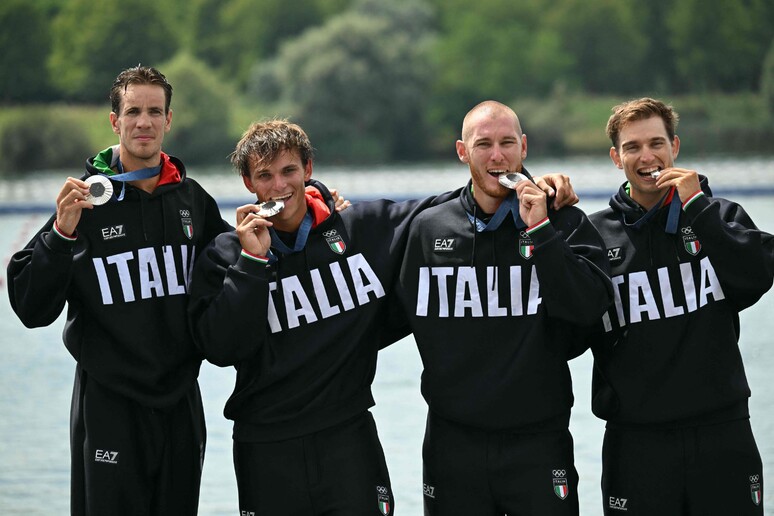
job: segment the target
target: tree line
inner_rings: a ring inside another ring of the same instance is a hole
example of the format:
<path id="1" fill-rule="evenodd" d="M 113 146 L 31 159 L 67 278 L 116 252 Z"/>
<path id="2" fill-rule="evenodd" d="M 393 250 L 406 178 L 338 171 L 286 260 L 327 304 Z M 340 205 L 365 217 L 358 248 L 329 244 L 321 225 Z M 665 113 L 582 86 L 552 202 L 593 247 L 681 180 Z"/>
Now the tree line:
<path id="1" fill-rule="evenodd" d="M 478 101 L 490 98 L 513 104 L 525 99 L 545 103 L 577 94 L 614 97 L 642 95 L 723 94 L 755 93 L 774 105 L 774 70 L 767 73 L 765 63 L 774 61 L 774 2 L 767 0 L 651 0 L 645 3 L 610 0 L 397 0 L 136 0 L 132 3 L 118 0 L 7 0 L 0 5 L 0 67 L 0 102 L 6 105 L 58 103 L 104 105 L 110 82 L 121 69 L 141 63 L 180 77 L 174 85 L 175 130 L 171 133 L 181 148 L 192 139 L 201 160 L 233 139 L 233 127 L 250 117 L 284 115 L 304 125 L 322 154 L 333 161 L 422 159 L 439 152 L 457 132 L 463 114 Z M 562 110 L 559 106 L 551 123 L 561 124 Z"/>

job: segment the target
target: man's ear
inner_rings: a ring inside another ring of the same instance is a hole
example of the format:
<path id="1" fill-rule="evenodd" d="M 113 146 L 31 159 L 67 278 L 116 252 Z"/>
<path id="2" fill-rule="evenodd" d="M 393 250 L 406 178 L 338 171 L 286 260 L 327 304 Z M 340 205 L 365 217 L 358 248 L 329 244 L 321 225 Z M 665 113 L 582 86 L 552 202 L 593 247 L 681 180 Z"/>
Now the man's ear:
<path id="1" fill-rule="evenodd" d="M 623 165 L 619 155 L 615 147 L 611 147 L 609 153 L 610 157 L 613 162 L 619 169 L 623 169 Z"/>
<path id="2" fill-rule="evenodd" d="M 311 159 L 309 159 L 305 167 L 304 174 L 304 181 L 305 183 L 309 181 L 311 179 L 312 175 L 313 164 Z"/>
<path id="3" fill-rule="evenodd" d="M 455 145 L 458 157 L 462 163 L 469 163 L 469 158 L 464 142 L 461 140 L 457 140 Z"/>
<path id="4" fill-rule="evenodd" d="M 117 127 L 118 115 L 115 114 L 117 113 L 112 112 L 109 114 L 109 118 L 111 125 L 112 131 L 116 134 L 120 134 L 120 130 L 118 126 Z"/>
<path id="5" fill-rule="evenodd" d="M 250 176 L 242 175 L 243 182 L 248 191 L 254 194 L 256 193 L 254 188 L 253 187 L 249 177 Z"/>
<path id="6" fill-rule="evenodd" d="M 166 115 L 166 118 L 164 130 L 165 134 L 167 131 L 168 133 L 171 128 L 172 114 L 173 114 L 172 109 L 169 109 Z"/>

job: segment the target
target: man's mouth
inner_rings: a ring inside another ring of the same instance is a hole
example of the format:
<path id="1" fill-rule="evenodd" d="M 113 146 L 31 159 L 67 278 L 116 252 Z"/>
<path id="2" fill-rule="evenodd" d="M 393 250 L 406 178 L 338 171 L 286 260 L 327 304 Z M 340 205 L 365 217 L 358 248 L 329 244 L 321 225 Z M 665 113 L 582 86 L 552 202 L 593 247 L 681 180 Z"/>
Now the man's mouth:
<path id="1" fill-rule="evenodd" d="M 292 193 L 287 194 L 282 196 L 277 196 L 271 197 L 271 200 L 276 201 L 283 201 L 283 202 L 289 199 L 292 195 Z"/>
<path id="2" fill-rule="evenodd" d="M 657 179 L 661 173 L 662 168 L 657 166 L 638 170 L 638 175 L 655 179 Z"/>

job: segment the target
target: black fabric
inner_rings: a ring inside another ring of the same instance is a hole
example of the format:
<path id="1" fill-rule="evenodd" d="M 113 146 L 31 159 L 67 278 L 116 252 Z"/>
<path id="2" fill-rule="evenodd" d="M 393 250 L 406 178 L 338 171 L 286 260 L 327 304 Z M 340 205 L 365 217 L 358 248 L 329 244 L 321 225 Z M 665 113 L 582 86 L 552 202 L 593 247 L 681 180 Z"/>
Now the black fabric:
<path id="1" fill-rule="evenodd" d="M 234 441 L 234 457 L 239 494 L 239 508 L 242 514 L 261 516 L 281 515 L 286 516 L 390 516 L 395 514 L 392 490 L 383 452 L 371 413 L 366 411 L 358 416 L 328 429 L 298 438 L 266 443 Z"/>
<path id="2" fill-rule="evenodd" d="M 128 184 L 124 200 L 83 210 L 77 229 L 77 241 L 67 242 L 53 231 L 54 215 L 22 250 L 14 254 L 8 265 L 8 293 L 12 308 L 27 328 L 51 325 L 66 308 L 67 314 L 63 337 L 67 349 L 83 368 L 103 385 L 146 406 L 162 408 L 173 405 L 190 389 L 198 375 L 201 359 L 189 332 L 187 316 L 188 286 L 194 261 L 206 245 L 218 234 L 230 228 L 222 219 L 214 199 L 194 181 L 185 177 L 185 169 L 179 160 L 171 158 L 183 177 L 182 182 L 160 186 L 151 195 Z"/>
<path id="3" fill-rule="evenodd" d="M 80 367 L 76 369 L 71 418 L 71 446 L 72 460 L 71 483 L 71 514 L 81 516 L 116 515 L 196 515 L 198 511 L 199 490 L 206 440 L 205 421 L 198 385 L 194 384 L 182 399 L 170 407 L 159 409 L 145 407 L 104 387 Z"/>
<path id="4" fill-rule="evenodd" d="M 266 265 L 241 256 L 241 243 L 234 232 L 218 236 L 204 252 L 195 268 L 190 315 L 198 345 L 208 360 L 220 366 L 237 366 L 236 387 L 224 410 L 226 417 L 235 421 L 234 440 L 241 441 L 266 442 L 303 436 L 327 428 L 360 414 L 374 404 L 371 390 L 378 350 L 409 333 L 404 320 L 391 320 L 390 294 L 400 266 L 410 221 L 422 210 L 445 197 L 398 203 L 382 200 L 358 203 L 340 214 L 334 211 L 331 196 L 325 197 L 333 213 L 311 230 L 303 251 L 285 254 L 273 249 L 277 262 Z"/>
<path id="5" fill-rule="evenodd" d="M 622 223 L 636 221 L 644 211 L 628 195 L 623 186 L 611 200 L 609 208 L 589 216 L 605 241 L 616 292 L 615 302 L 591 339 L 595 359 L 592 407 L 597 416 L 617 424 L 681 426 L 685 422 L 717 420 L 716 414 L 734 406 L 745 405 L 750 392 L 739 347 L 740 329 L 739 312 L 753 304 L 770 289 L 774 278 L 774 236 L 758 229 L 743 208 L 732 201 L 712 197 L 705 177 L 701 180 L 706 196 L 698 198 L 681 213 L 677 234 L 665 233 L 666 206 L 640 228 Z"/>
<path id="6" fill-rule="evenodd" d="M 452 423 L 430 412 L 423 448 L 424 515 L 429 516 L 499 516 L 512 515 L 577 516 L 579 512 L 578 491 L 578 474 L 574 467 L 573 442 L 568 429 L 537 433 L 517 433 L 488 431 Z"/>
<path id="7" fill-rule="evenodd" d="M 483 429 L 511 430 L 550 422 L 552 429 L 567 429 L 573 399 L 568 360 L 577 355 L 579 327 L 597 322 L 613 298 L 602 239 L 581 210 L 571 207 L 549 212 L 550 223 L 529 233 L 517 229 L 511 216 L 505 219 L 496 231 L 476 233 L 465 209 L 470 205 L 463 197 L 423 211 L 412 223 L 398 289 L 423 361 L 422 393 L 431 411 L 447 419 Z"/>
<path id="8" fill-rule="evenodd" d="M 603 464 L 602 487 L 604 512 L 605 516 L 654 516 L 762 516 L 764 491 L 761 458 L 754 440 L 748 418 L 719 424 L 660 430 L 624 428 L 620 427 L 606 429 L 603 447 Z"/>

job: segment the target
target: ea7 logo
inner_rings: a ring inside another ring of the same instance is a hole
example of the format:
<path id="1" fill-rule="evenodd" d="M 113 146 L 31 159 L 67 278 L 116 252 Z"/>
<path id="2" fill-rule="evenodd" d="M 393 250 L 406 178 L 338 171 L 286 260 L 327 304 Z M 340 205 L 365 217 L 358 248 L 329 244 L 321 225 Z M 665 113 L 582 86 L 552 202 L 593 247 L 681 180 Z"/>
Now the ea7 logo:
<path id="1" fill-rule="evenodd" d="M 445 252 L 454 250 L 454 244 L 455 238 L 440 238 L 434 240 L 434 252 Z"/>
<path id="2" fill-rule="evenodd" d="M 424 485 L 423 483 L 423 491 L 424 495 L 430 498 L 434 498 L 434 486 L 429 485 L 425 483 Z"/>
<path id="3" fill-rule="evenodd" d="M 607 249 L 607 256 L 610 263 L 614 264 L 622 261 L 624 257 L 623 251 L 621 247 L 611 248 Z"/>
<path id="4" fill-rule="evenodd" d="M 123 225 L 117 225 L 109 227 L 105 228 L 102 228 L 101 232 L 102 236 L 105 241 L 126 236 Z"/>
<path id="5" fill-rule="evenodd" d="M 256 513 L 253 511 L 240 510 L 240 516 L 255 516 Z"/>
<path id="6" fill-rule="evenodd" d="M 624 498 L 620 498 L 611 496 L 609 499 L 609 508 L 622 511 L 628 511 L 627 505 L 628 499 Z"/>
<path id="7" fill-rule="evenodd" d="M 100 462 L 114 464 L 118 464 L 118 459 L 119 453 L 114 451 L 103 450 L 97 449 L 95 455 L 95 462 Z"/>

